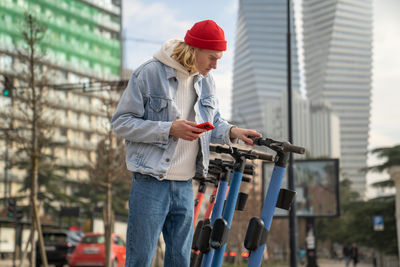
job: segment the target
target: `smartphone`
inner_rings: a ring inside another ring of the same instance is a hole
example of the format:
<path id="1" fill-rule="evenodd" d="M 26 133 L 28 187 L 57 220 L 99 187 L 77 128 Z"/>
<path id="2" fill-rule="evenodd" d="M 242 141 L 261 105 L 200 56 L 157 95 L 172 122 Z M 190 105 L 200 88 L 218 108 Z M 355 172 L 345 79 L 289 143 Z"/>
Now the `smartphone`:
<path id="1" fill-rule="evenodd" d="M 204 122 L 206 123 L 202 123 L 195 126 L 196 127 L 202 129 L 204 129 L 208 131 L 214 129 L 215 127 L 209 122 Z"/>

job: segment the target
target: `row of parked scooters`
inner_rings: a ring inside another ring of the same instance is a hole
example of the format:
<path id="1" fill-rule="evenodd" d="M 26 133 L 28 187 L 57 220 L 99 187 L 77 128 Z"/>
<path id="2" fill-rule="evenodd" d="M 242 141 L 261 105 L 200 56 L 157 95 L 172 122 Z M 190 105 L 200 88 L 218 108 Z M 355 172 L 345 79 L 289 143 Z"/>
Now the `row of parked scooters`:
<path id="1" fill-rule="evenodd" d="M 239 192 L 241 183 L 250 181 L 249 176 L 254 176 L 254 166 L 245 161 L 257 159 L 274 162 L 274 168 L 265 198 L 262 211 L 260 217 L 253 217 L 249 223 L 244 242 L 244 246 L 249 252 L 248 267 L 260 267 L 267 240 L 267 236 L 272 222 L 275 207 L 289 210 L 295 195 L 294 191 L 281 188 L 284 172 L 288 162 L 290 153 L 302 154 L 306 151 L 303 147 L 295 146 L 287 142 L 276 141 L 271 139 L 253 138 L 254 145 L 265 146 L 274 151 L 275 155 L 265 153 L 253 150 L 247 150 L 234 147 L 210 146 L 210 151 L 217 153 L 230 155 L 233 160 L 210 159 L 209 174 L 207 178 L 195 177 L 199 184 L 198 192 L 195 201 L 195 210 L 194 219 L 195 231 L 192 246 L 191 267 L 220 267 L 223 263 L 225 251 L 233 217 L 235 210 L 243 210 L 248 195 Z M 214 184 L 213 192 L 207 204 L 207 208 L 203 218 L 197 222 L 207 183 Z"/>

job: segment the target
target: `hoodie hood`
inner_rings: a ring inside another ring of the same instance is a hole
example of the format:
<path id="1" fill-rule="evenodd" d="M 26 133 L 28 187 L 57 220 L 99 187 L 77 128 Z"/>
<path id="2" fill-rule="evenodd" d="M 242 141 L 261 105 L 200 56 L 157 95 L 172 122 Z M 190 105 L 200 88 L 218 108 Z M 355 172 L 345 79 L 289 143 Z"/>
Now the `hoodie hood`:
<path id="1" fill-rule="evenodd" d="M 164 64 L 176 70 L 177 71 L 187 75 L 190 76 L 198 74 L 198 72 L 191 74 L 184 68 L 181 64 L 171 57 L 171 55 L 174 49 L 177 45 L 178 43 L 182 42 L 182 40 L 176 39 L 172 39 L 167 41 L 162 45 L 161 49 L 154 54 L 154 57 L 160 61 Z"/>

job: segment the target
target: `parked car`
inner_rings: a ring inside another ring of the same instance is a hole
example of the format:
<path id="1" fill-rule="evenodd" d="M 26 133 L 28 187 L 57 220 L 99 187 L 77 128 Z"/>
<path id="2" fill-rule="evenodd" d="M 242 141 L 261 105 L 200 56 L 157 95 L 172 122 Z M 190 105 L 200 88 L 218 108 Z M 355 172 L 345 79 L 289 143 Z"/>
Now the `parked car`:
<path id="1" fill-rule="evenodd" d="M 104 234 L 96 233 L 87 233 L 76 247 L 72 255 L 71 255 L 69 263 L 71 267 L 84 266 L 105 266 L 106 261 L 105 248 L 105 238 Z M 126 249 L 125 243 L 122 238 L 118 234 L 112 234 L 111 251 L 111 261 L 113 267 L 122 267 L 125 265 Z"/>
<path id="2" fill-rule="evenodd" d="M 76 246 L 83 236 L 83 233 L 80 231 L 72 230 L 53 230 L 51 231 L 44 231 L 43 236 L 46 253 L 48 264 L 53 264 L 57 267 L 61 267 L 65 264 L 68 264 L 69 258 L 73 251 Z M 39 243 L 37 241 L 36 260 L 36 266 L 41 266 L 42 262 L 39 246 L 38 247 Z"/>

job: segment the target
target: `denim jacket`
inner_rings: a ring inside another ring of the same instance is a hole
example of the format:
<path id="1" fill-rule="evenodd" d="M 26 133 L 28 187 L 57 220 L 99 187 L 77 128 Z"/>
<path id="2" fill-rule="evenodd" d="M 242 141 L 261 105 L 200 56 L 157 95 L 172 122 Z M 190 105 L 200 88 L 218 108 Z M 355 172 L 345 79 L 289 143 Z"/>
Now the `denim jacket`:
<path id="1" fill-rule="evenodd" d="M 177 138 L 169 135 L 170 128 L 173 121 L 180 119 L 180 113 L 174 101 L 178 85 L 174 69 L 153 58 L 143 64 L 133 73 L 111 120 L 111 128 L 120 136 L 126 139 L 126 162 L 128 170 L 153 176 L 160 180 L 164 179 L 171 163 L 177 143 Z M 211 75 L 203 76 L 199 74 L 194 77 L 194 87 L 198 97 L 194 106 L 196 123 L 211 122 L 216 128 L 204 133 L 200 139 L 200 147 L 196 165 L 196 172 L 204 176 L 207 174 L 209 158 L 209 143 L 230 144 L 229 132 L 232 126 L 220 117 L 215 94 L 215 85 Z"/>

